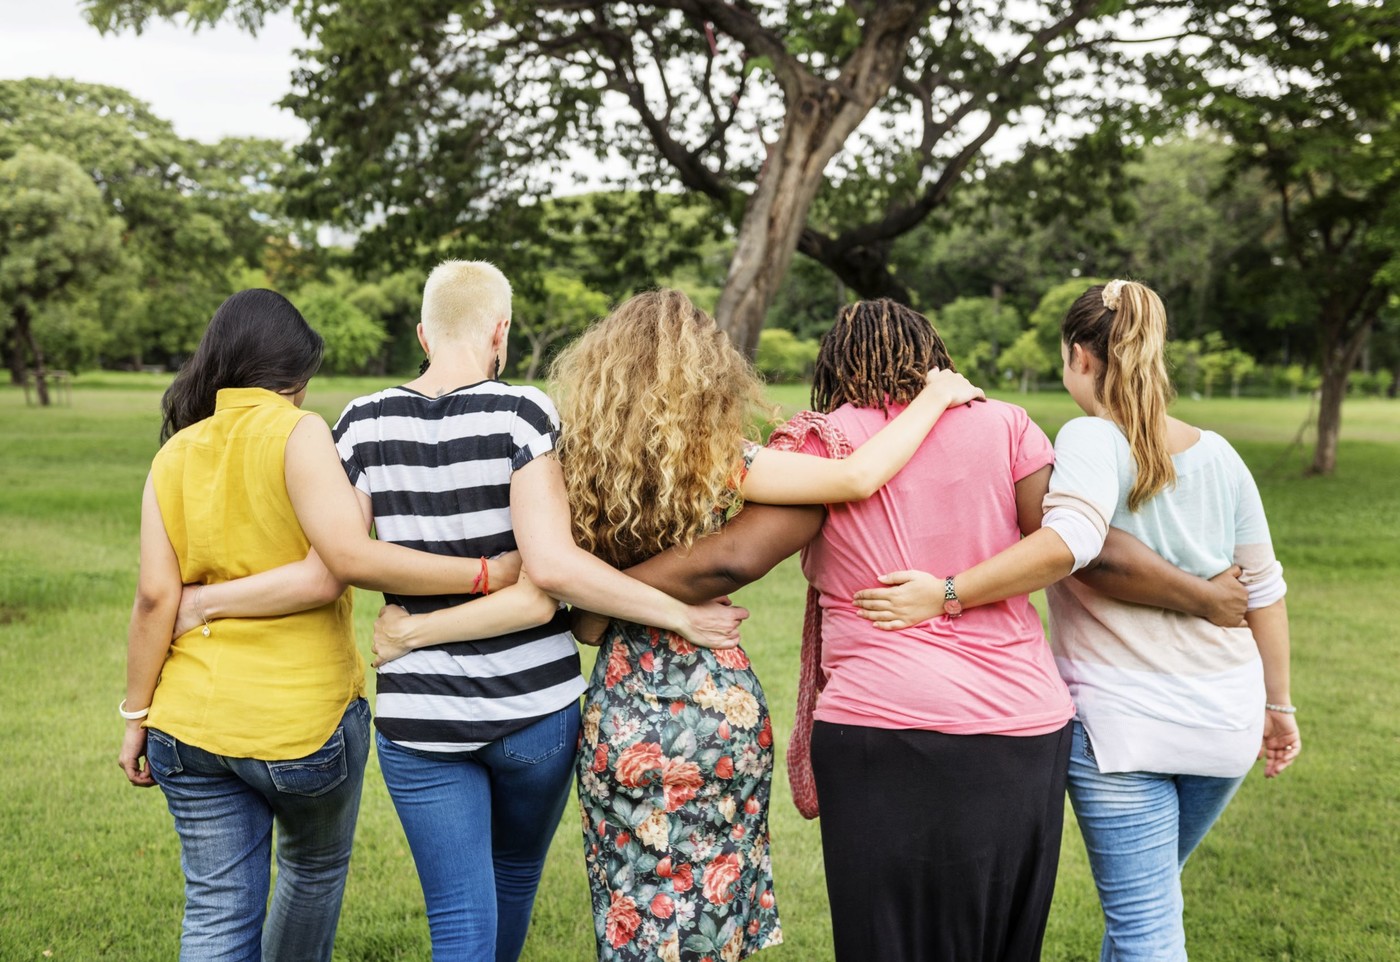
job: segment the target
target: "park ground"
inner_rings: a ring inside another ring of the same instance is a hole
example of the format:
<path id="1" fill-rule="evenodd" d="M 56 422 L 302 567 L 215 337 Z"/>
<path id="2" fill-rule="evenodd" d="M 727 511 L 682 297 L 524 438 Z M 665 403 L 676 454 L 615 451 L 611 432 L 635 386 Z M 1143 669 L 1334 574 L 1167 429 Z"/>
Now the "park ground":
<path id="1" fill-rule="evenodd" d="M 18 389 L 0 389 L 0 700 L 0 960 L 164 960 L 176 957 L 182 894 L 177 841 L 159 791 L 131 789 L 115 763 L 122 727 L 114 709 L 124 689 L 125 629 L 136 577 L 139 497 L 159 431 L 158 397 L 166 381 L 156 376 L 95 374 L 79 378 L 68 406 L 28 409 Z M 1367 962 L 1400 958 L 1400 643 L 1395 614 L 1400 598 L 1400 406 L 1389 400 L 1347 402 L 1337 474 L 1325 479 L 1301 475 L 1310 451 L 1294 444 L 1309 413 L 1308 400 L 1220 399 L 1178 402 L 1176 414 L 1229 437 L 1256 473 L 1288 582 L 1294 648 L 1293 687 L 1306 749 L 1284 776 L 1267 782 L 1257 768 L 1185 871 L 1187 930 L 1193 961 Z M 781 760 L 794 705 L 804 582 L 794 561 L 736 597 L 753 610 L 744 643 L 766 688 L 779 738 L 772 821 L 774 867 L 787 944 L 763 953 L 764 962 L 818 962 L 831 956 L 818 827 L 799 818 L 789 799 Z M 428 960 L 427 926 L 412 861 L 372 757 L 335 957 L 340 961 Z M 592 954 L 591 920 L 575 808 L 569 807 L 552 847 L 525 956 L 528 962 L 579 962 Z M 1100 918 L 1080 839 L 1069 815 L 1044 959 L 1056 962 L 1097 959 Z M 383 385 L 367 379 L 313 381 L 307 406 L 332 419 L 352 396 Z M 1013 395 L 1051 436 L 1075 412 L 1065 394 Z M 366 653 L 378 594 L 358 593 L 357 634 Z M 801 388 L 774 387 L 773 398 L 791 411 L 805 403 Z"/>

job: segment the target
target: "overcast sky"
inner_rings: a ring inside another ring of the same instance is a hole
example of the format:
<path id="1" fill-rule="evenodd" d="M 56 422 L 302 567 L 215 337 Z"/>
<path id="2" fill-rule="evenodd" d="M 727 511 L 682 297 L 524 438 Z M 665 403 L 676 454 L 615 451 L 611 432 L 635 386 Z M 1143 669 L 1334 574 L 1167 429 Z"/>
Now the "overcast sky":
<path id="1" fill-rule="evenodd" d="M 120 87 L 150 104 L 157 115 L 172 122 L 180 136 L 210 142 L 225 136 L 259 136 L 299 142 L 307 127 L 290 113 L 274 106 L 289 90 L 291 72 L 297 62 L 292 51 L 305 39 L 286 12 L 270 18 L 255 38 L 229 24 L 196 32 L 160 21 L 151 24 L 141 36 L 128 31 L 104 36 L 88 24 L 75 0 L 0 0 L 0 79 L 55 76 Z"/>

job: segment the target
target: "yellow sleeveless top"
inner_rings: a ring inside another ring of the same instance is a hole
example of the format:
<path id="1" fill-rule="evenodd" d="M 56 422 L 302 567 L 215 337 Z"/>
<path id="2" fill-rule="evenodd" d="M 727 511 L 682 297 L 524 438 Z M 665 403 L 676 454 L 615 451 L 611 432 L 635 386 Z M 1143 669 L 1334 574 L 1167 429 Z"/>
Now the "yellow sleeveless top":
<path id="1" fill-rule="evenodd" d="M 332 735 L 350 701 L 363 695 L 365 668 L 354 642 L 351 592 L 348 588 L 332 604 L 282 617 L 216 619 L 207 638 L 201 626 L 175 639 L 155 690 L 147 724 L 194 746 L 222 755 L 277 760 L 300 758 L 316 750 Z M 310 546 L 294 512 L 285 486 L 284 457 L 287 438 L 305 413 L 281 396 L 258 387 L 219 390 L 214 415 L 177 433 L 159 451 L 152 465 L 152 480 L 166 530 L 177 556 L 183 582 L 209 584 L 227 581 L 304 559 Z"/>

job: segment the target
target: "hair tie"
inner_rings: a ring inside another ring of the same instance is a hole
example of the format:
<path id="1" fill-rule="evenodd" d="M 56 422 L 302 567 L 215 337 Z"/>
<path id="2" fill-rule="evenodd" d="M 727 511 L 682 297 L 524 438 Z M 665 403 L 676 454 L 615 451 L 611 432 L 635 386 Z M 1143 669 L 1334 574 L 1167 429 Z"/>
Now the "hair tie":
<path id="1" fill-rule="evenodd" d="M 1120 279 L 1115 279 L 1108 282 L 1104 287 L 1101 296 L 1104 305 L 1108 310 L 1116 311 L 1120 305 L 1121 293 L 1127 281 Z"/>

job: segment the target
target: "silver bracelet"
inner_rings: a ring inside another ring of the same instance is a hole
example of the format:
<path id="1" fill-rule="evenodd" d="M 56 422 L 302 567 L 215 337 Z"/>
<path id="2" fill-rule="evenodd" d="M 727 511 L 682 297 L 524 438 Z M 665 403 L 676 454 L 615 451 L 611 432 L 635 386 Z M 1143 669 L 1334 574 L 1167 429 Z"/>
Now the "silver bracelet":
<path id="1" fill-rule="evenodd" d="M 1296 706 L 1270 703 L 1265 702 L 1265 706 L 1266 710 L 1287 714 L 1295 714 L 1297 710 Z"/>

